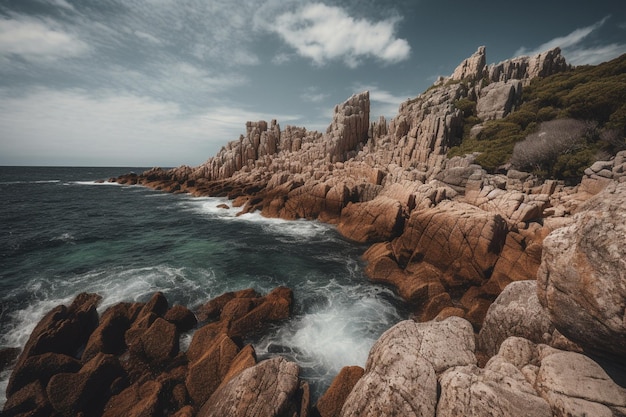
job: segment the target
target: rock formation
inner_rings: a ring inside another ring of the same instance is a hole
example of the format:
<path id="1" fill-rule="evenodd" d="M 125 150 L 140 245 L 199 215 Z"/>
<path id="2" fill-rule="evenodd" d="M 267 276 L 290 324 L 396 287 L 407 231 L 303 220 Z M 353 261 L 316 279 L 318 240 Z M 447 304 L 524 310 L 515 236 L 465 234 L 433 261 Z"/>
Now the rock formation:
<path id="1" fill-rule="evenodd" d="M 401 104 L 397 117 L 369 122 L 369 93 L 356 94 L 335 108 L 333 119 L 324 133 L 262 121 L 246 123 L 246 132 L 200 166 L 151 170 L 110 180 L 125 184 L 139 184 L 164 191 L 228 197 L 243 213 L 257 211 L 268 217 L 317 219 L 335 224 L 346 238 L 372 245 L 364 255 L 367 275 L 374 281 L 392 285 L 411 308 L 412 318 L 387 331 L 373 347 L 365 367 L 345 368 L 312 410 L 322 416 L 383 415 L 557 415 L 626 415 L 626 395 L 611 377 L 623 375 L 625 286 L 624 271 L 626 151 L 590 166 L 579 186 L 540 180 L 530 174 L 505 168 L 490 175 L 476 163 L 476 155 L 448 158 L 448 150 L 460 142 L 465 126 L 460 100 L 474 100 L 480 122 L 504 117 L 519 106 L 523 91 L 533 79 L 570 69 L 558 49 L 488 65 L 484 46 L 424 93 Z M 124 305 L 95 319 L 92 299 L 50 313 L 27 344 L 10 385 L 9 411 L 18 416 L 26 403 L 68 414 L 84 407 L 86 396 L 63 396 L 64 378 L 87 388 L 95 372 L 118 377 L 119 367 L 106 365 L 123 352 L 143 360 L 122 364 L 127 380 L 109 379 L 105 412 L 144 416 L 165 403 L 180 415 L 308 415 L 308 386 L 299 379 L 297 367 L 279 358 L 256 365 L 253 348 L 238 346 L 238 337 L 288 313 L 292 295 L 281 288 L 263 299 L 248 290 L 219 297 L 196 312 L 200 321 L 215 320 L 198 329 L 187 352 L 176 351 L 176 335 L 191 323 L 185 311 L 171 312 L 157 296 L 149 308 Z M 75 328 L 86 328 L 89 341 L 60 337 Z M 151 365 L 165 372 L 148 379 Z M 75 353 L 84 342 L 87 347 L 80 362 Z M 37 378 L 27 377 L 32 368 L 43 370 Z M 237 399 L 264 398 L 253 405 Z M 42 343 L 55 348 L 42 351 Z"/>
<path id="2" fill-rule="evenodd" d="M 588 351 L 626 363 L 626 247 L 624 239 L 626 235 L 626 182 L 611 184 L 581 207 L 581 211 L 574 216 L 572 224 L 554 231 L 544 241 L 543 259 L 538 275 L 538 293 L 541 304 L 546 307 L 551 320 L 560 331 Z"/>
<path id="3" fill-rule="evenodd" d="M 179 336 L 197 326 L 196 315 L 183 306 L 177 305 L 170 308 L 164 295 L 158 292 L 146 303 L 121 303 L 108 308 L 99 318 L 95 308 L 101 297 L 94 294 L 80 294 L 69 307 L 59 306 L 48 313 L 36 327 L 17 361 L 9 383 L 3 416 L 123 416 L 277 415 L 292 408 L 297 416 L 305 416 L 308 411 L 308 385 L 300 380 L 298 366 L 279 358 L 258 363 L 253 347 L 240 345 L 243 338 L 266 327 L 269 323 L 289 318 L 292 301 L 291 290 L 279 287 L 263 297 L 251 289 L 221 296 L 199 309 L 205 314 L 213 309 L 212 321 L 196 330 L 186 353 L 179 350 Z M 237 404 L 228 403 L 229 394 L 238 396 Z M 236 410 L 257 410 L 255 414 L 237 414 Z"/>

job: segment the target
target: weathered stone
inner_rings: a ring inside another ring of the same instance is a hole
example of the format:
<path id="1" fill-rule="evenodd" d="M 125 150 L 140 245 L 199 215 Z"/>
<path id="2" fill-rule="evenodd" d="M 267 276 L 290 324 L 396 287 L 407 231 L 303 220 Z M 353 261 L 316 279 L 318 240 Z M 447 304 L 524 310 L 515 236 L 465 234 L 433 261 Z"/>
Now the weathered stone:
<path id="1" fill-rule="evenodd" d="M 175 325 L 179 333 L 183 333 L 188 331 L 194 328 L 197 324 L 197 320 L 194 314 L 187 308 L 181 305 L 175 305 L 167 311 L 163 318 L 167 321 Z"/>
<path id="2" fill-rule="evenodd" d="M 399 201 L 386 197 L 379 197 L 371 201 L 360 203 L 350 204 L 343 209 L 341 213 L 341 219 L 337 226 L 339 232 L 344 236 L 352 240 L 363 243 L 390 240 L 400 234 L 404 225 L 404 219 L 402 206 Z"/>
<path id="3" fill-rule="evenodd" d="M 538 273 L 538 291 L 539 301 L 548 311 L 551 320 L 559 331 L 588 351 L 607 356 L 624 363 L 626 356 L 626 322 L 623 317 L 626 306 L 626 244 L 626 210 L 626 184 L 613 184 L 587 202 L 583 211 L 576 215 L 572 225 L 555 230 L 544 241 L 542 263 Z"/>
<path id="4" fill-rule="evenodd" d="M 158 364 L 162 364 L 177 355 L 179 351 L 179 344 L 178 333 L 175 325 L 161 318 L 157 318 L 147 330 L 140 338 L 141 342 L 142 354 L 151 362 Z"/>
<path id="5" fill-rule="evenodd" d="M 4 348 L 0 350 L 0 372 L 2 372 L 14 363 L 17 359 L 21 351 L 19 348 Z"/>
<path id="6" fill-rule="evenodd" d="M 40 417 L 54 415 L 55 412 L 50 403 L 45 392 L 45 389 L 38 380 L 27 385 L 8 397 L 1 414 L 4 417 Z"/>
<path id="7" fill-rule="evenodd" d="M 550 320 L 548 313 L 542 308 L 537 297 L 537 281 L 520 281 L 509 284 L 489 308 L 478 338 L 479 347 L 490 357 L 497 353 L 502 343 L 510 336 L 516 336 L 528 339 L 535 343 L 550 343 L 555 329 Z"/>
<path id="8" fill-rule="evenodd" d="M 489 120 L 500 119 L 506 116 L 520 104 L 522 95 L 522 82 L 518 80 L 503 81 L 492 83 L 481 89 L 477 102 L 476 108 L 477 112 L 477 117 L 483 120 Z"/>
<path id="9" fill-rule="evenodd" d="M 339 373 L 333 380 L 331 384 L 324 394 L 319 399 L 316 405 L 316 409 L 320 417 L 332 417 L 339 416 L 341 410 L 345 403 L 346 399 L 358 381 L 364 375 L 364 369 L 358 366 L 348 366 L 341 369 Z"/>
<path id="10" fill-rule="evenodd" d="M 242 348 L 232 360 L 229 368 L 227 373 L 223 376 L 222 380 L 222 384 L 224 384 L 244 370 L 256 365 L 257 361 L 256 353 L 252 345 L 248 344 Z"/>
<path id="11" fill-rule="evenodd" d="M 84 351 L 81 357 L 82 362 L 86 362 L 96 356 L 99 352 L 113 354 L 120 354 L 126 349 L 125 334 L 130 327 L 131 319 L 129 310 L 130 304 L 120 303 L 106 310 L 100 319 L 100 324 L 90 336 Z"/>
<path id="12" fill-rule="evenodd" d="M 496 371 L 487 369 L 483 370 L 473 365 L 451 368 L 440 377 L 441 393 L 437 407 L 437 417 L 475 416 L 479 417 L 500 416 L 551 417 L 552 413 L 547 402 L 537 395 L 519 370 L 514 367 L 502 367 Z"/>
<path id="13" fill-rule="evenodd" d="M 416 262 L 426 262 L 441 270 L 446 287 L 465 286 L 471 283 L 480 285 L 487 279 L 493 268 L 503 247 L 508 229 L 506 223 L 500 216 L 485 212 L 471 205 L 444 201 L 435 208 L 412 213 L 402 235 L 393 241 L 393 252 L 400 266 Z"/>
<path id="14" fill-rule="evenodd" d="M 77 296 L 69 307 L 61 305 L 53 309 L 43 317 L 32 332 L 15 366 L 13 374 L 9 380 L 7 392 L 11 395 L 14 375 L 19 373 L 20 369 L 29 357 L 50 352 L 76 357 L 98 324 L 98 315 L 96 309 L 101 297 L 95 294 L 82 293 Z"/>
<path id="15" fill-rule="evenodd" d="M 22 365 L 14 370 L 9 384 L 6 390 L 7 396 L 11 395 L 27 385 L 35 381 L 39 381 L 44 388 L 47 384 L 51 377 L 58 373 L 62 373 L 67 372 L 72 373 L 77 372 L 81 369 L 81 365 L 79 361 L 66 355 L 54 353 L 45 353 L 40 355 L 32 356 L 24 361 Z"/>
<path id="16" fill-rule="evenodd" d="M 286 411 L 294 408 L 297 401 L 294 394 L 299 390 L 299 369 L 297 365 L 279 356 L 262 362 L 251 368 L 246 369 L 217 390 L 202 407 L 196 417 L 224 416 L 239 417 L 268 417 L 285 415 Z M 299 404 L 296 409 L 300 409 Z"/>
<path id="17" fill-rule="evenodd" d="M 95 416 L 110 396 L 109 388 L 114 380 L 124 374 L 117 359 L 113 356 L 100 353 L 84 365 L 78 373 L 58 373 L 51 378 L 46 389 L 49 400 L 55 410 L 65 417 L 75 416 L 82 412 Z"/>
<path id="18" fill-rule="evenodd" d="M 558 352 L 545 357 L 541 362 L 537 377 L 536 384 L 537 391 L 549 402 L 555 416 L 608 416 L 622 415 L 626 409 L 626 390 L 614 383 L 599 365 L 584 355 L 572 352 Z"/>
<path id="19" fill-rule="evenodd" d="M 203 322 L 212 319 L 219 318 L 222 310 L 228 302 L 235 298 L 253 298 L 261 296 L 256 291 L 251 288 L 233 292 L 227 292 L 211 300 L 199 308 L 196 312 L 199 321 Z"/>
<path id="20" fill-rule="evenodd" d="M 226 319 L 229 323 L 228 332 L 229 336 L 234 337 L 241 337 L 255 331 L 259 330 L 271 322 L 285 319 L 290 317 L 293 300 L 293 293 L 291 289 L 284 287 L 278 287 L 268 294 L 252 304 L 253 308 L 246 312 L 240 317 L 236 315 L 232 319 L 229 317 L 222 317 L 222 321 Z M 227 316 L 223 311 L 221 316 Z"/>
<path id="21" fill-rule="evenodd" d="M 486 50 L 484 46 L 481 46 L 471 57 L 463 61 L 455 70 L 451 77 L 452 80 L 459 80 L 470 79 L 474 80 L 482 78 L 486 65 Z"/>
<path id="22" fill-rule="evenodd" d="M 112 397 L 107 403 L 104 409 L 103 417 L 116 417 L 120 416 L 131 417 L 156 417 L 162 415 L 162 407 L 159 396 L 162 389 L 162 385 L 155 381 L 148 381 L 142 384 L 135 383 L 119 394 Z"/>
<path id="23" fill-rule="evenodd" d="M 410 320 L 401 322 L 384 333 L 373 346 L 368 357 L 364 375 L 357 383 L 345 402 L 340 416 L 375 415 L 434 415 L 436 404 L 436 372 L 442 372 L 449 367 L 475 364 L 473 329 L 467 321 L 457 317 L 452 317 L 440 322 L 416 323 Z"/>
<path id="24" fill-rule="evenodd" d="M 229 370 L 234 358 L 238 355 L 239 349 L 235 343 L 223 333 L 217 340 L 215 340 L 202 356 L 190 364 L 188 373 L 185 383 L 187 390 L 193 401 L 197 406 L 201 406 L 213 393 L 218 387 Z"/>

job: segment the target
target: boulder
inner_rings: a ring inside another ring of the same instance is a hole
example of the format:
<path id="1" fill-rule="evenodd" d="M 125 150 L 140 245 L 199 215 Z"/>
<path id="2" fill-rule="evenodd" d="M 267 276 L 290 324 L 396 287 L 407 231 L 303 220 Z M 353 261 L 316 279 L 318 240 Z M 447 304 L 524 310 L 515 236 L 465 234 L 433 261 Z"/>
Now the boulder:
<path id="1" fill-rule="evenodd" d="M 390 415 L 416 416 L 429 415 L 434 416 L 437 399 L 437 374 L 452 366 L 461 366 L 475 363 L 473 330 L 469 322 L 457 317 L 451 317 L 441 322 L 416 323 L 410 320 L 401 322 L 385 332 L 373 346 L 368 357 L 363 377 L 358 381 L 346 400 L 341 412 L 341 416 L 367 416 Z"/>
<path id="2" fill-rule="evenodd" d="M 286 287 L 277 287 L 268 294 L 249 305 L 254 307 L 241 316 L 234 312 L 232 316 L 222 310 L 221 320 L 225 320 L 229 323 L 228 328 L 228 334 L 232 337 L 242 337 L 256 331 L 258 331 L 271 322 L 287 319 L 291 314 L 293 299 L 293 294 L 292 290 Z M 234 311 L 240 311 L 237 307 Z"/>
<path id="3" fill-rule="evenodd" d="M 161 365 L 177 355 L 179 351 L 179 342 L 178 333 L 175 325 L 159 317 L 152 324 L 140 338 L 141 351 L 141 355 L 147 359 L 151 363 Z"/>
<path id="4" fill-rule="evenodd" d="M 228 302 L 235 298 L 253 298 L 261 296 L 256 291 L 251 288 L 233 292 L 227 292 L 211 300 L 197 309 L 196 314 L 200 322 L 204 322 L 208 320 L 219 318 L 224 307 Z"/>
<path id="5" fill-rule="evenodd" d="M 536 359 L 536 350 L 533 344 L 521 338 L 510 338 L 500 351 L 499 355 L 492 358 L 483 369 L 473 365 L 453 367 L 445 371 L 440 377 L 441 393 L 437 407 L 437 416 L 504 416 L 551 417 L 552 413 L 549 404 L 534 391 L 533 382 L 528 381 L 523 369 Z"/>
<path id="6" fill-rule="evenodd" d="M 477 117 L 484 121 L 489 120 L 500 119 L 506 116 L 520 104 L 522 95 L 522 82 L 519 80 L 513 80 L 509 81 L 503 81 L 492 83 L 481 89 L 476 105 Z"/>
<path id="7" fill-rule="evenodd" d="M 358 381 L 364 375 L 364 369 L 358 366 L 348 366 L 341 369 L 339 373 L 333 380 L 329 387 L 319 399 L 315 407 L 320 417 L 333 417 L 338 416 L 348 396 Z"/>
<path id="8" fill-rule="evenodd" d="M 101 316 L 99 325 L 90 336 L 81 358 L 82 362 L 87 362 L 99 353 L 120 354 L 126 349 L 125 334 L 130 327 L 131 319 L 130 304 L 124 303 L 119 303 L 106 310 Z"/>
<path id="9" fill-rule="evenodd" d="M 575 215 L 573 224 L 556 230 L 545 239 L 542 261 L 538 274 L 538 291 L 539 301 L 547 310 L 551 320 L 560 332 L 589 352 L 604 356 L 617 362 L 626 363 L 626 321 L 623 314 L 626 309 L 626 226 L 626 183 L 612 183 L 603 191 L 588 201 L 581 212 Z"/>
<path id="10" fill-rule="evenodd" d="M 240 351 L 237 346 L 226 334 L 222 334 L 207 348 L 205 353 L 189 365 L 189 370 L 185 382 L 186 387 L 188 392 L 195 405 L 200 406 L 209 398 L 218 387 L 227 374 L 234 359 Z"/>
<path id="11" fill-rule="evenodd" d="M 471 205 L 463 203 L 445 201 L 433 208 L 412 213 L 401 236 L 393 240 L 393 254 L 401 267 L 413 263 L 425 262 L 441 270 L 444 284 L 447 288 L 476 284 L 480 285 L 489 277 L 504 245 L 508 228 L 506 223 L 501 216 L 483 211 Z"/>
<path id="12" fill-rule="evenodd" d="M 163 318 L 167 321 L 175 325 L 178 332 L 180 333 L 184 333 L 194 328 L 197 324 L 197 320 L 193 312 L 186 307 L 181 305 L 175 305 L 167 311 Z"/>
<path id="13" fill-rule="evenodd" d="M 80 293 L 73 301 L 69 307 L 60 305 L 51 310 L 41 319 L 32 332 L 18 359 L 8 385 L 7 396 L 14 392 L 13 388 L 15 375 L 20 375 L 20 369 L 30 357 L 47 353 L 56 353 L 76 358 L 81 350 L 85 345 L 90 335 L 98 325 L 98 314 L 95 308 L 102 298 L 95 294 Z"/>
<path id="14" fill-rule="evenodd" d="M 0 373 L 2 372 L 14 363 L 17 359 L 21 351 L 19 348 L 6 348 L 0 349 Z"/>
<path id="15" fill-rule="evenodd" d="M 598 364 L 586 356 L 575 352 L 547 351 L 548 355 L 541 360 L 541 365 L 537 374 L 535 386 L 538 392 L 549 402 L 555 416 L 588 416 L 609 417 L 626 414 L 626 390 L 615 383 Z"/>
<path id="16" fill-rule="evenodd" d="M 107 402 L 102 417 L 116 417 L 120 416 L 131 417 L 155 417 L 163 415 L 159 396 L 163 385 L 155 381 L 147 381 L 142 384 L 138 382 L 132 385 L 120 393 L 114 396 Z"/>
<path id="17" fill-rule="evenodd" d="M 352 240 L 363 243 L 367 242 L 369 243 L 390 240 L 400 234 L 404 225 L 404 218 L 402 205 L 399 201 L 388 197 L 379 197 L 371 201 L 366 202 L 349 204 L 342 210 L 340 220 L 337 226 L 339 232 L 344 236 Z"/>
<path id="18" fill-rule="evenodd" d="M 281 357 L 276 357 L 259 363 L 255 366 L 245 370 L 220 387 L 201 408 L 196 417 L 226 416 L 235 417 L 267 417 L 287 415 L 294 415 L 289 412 L 298 413 L 301 405 L 295 395 L 300 387 L 299 374 L 299 366 Z"/>
<path id="19" fill-rule="evenodd" d="M 32 356 L 24 361 L 22 365 L 14 370 L 9 384 L 6 390 L 7 398 L 25 386 L 35 381 L 39 381 L 44 388 L 47 385 L 51 377 L 58 373 L 74 373 L 79 371 L 82 366 L 79 361 L 66 355 L 55 353 L 45 353 L 40 355 Z"/>
<path id="20" fill-rule="evenodd" d="M 518 281 L 508 285 L 489 308 L 478 338 L 479 348 L 489 357 L 493 356 L 499 351 L 501 343 L 511 336 L 522 337 L 536 343 L 544 343 L 549 344 L 552 340 L 555 329 L 546 310 L 540 305 L 537 295 L 537 281 Z"/>
<path id="21" fill-rule="evenodd" d="M 46 388 L 47 395 L 54 409 L 62 415 L 69 417 L 84 413 L 88 415 L 98 415 L 110 396 L 110 387 L 115 379 L 123 376 L 123 371 L 118 361 L 114 356 L 100 353 L 84 365 L 78 373 L 58 373 L 51 378 Z"/>
<path id="22" fill-rule="evenodd" d="M 47 397 L 44 386 L 37 380 L 23 387 L 12 395 L 8 397 L 1 414 L 3 417 L 48 416 L 55 415 L 55 411 L 52 407 Z"/>

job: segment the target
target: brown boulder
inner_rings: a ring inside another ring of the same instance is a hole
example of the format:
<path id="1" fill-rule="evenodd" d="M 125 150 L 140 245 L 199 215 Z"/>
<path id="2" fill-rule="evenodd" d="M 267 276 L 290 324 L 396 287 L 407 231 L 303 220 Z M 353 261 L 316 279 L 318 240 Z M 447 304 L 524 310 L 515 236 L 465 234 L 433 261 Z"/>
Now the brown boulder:
<path id="1" fill-rule="evenodd" d="M 545 239 L 541 266 L 538 273 L 538 295 L 540 303 L 547 309 L 551 320 L 559 331 L 587 351 L 626 364 L 626 322 L 623 317 L 626 306 L 626 215 L 626 183 L 613 183 L 582 206 L 571 225 L 555 230 Z"/>
<path id="2" fill-rule="evenodd" d="M 341 369 L 339 373 L 333 380 L 331 384 L 324 394 L 319 399 L 316 405 L 317 411 L 320 417 L 334 417 L 338 416 L 344 404 L 346 399 L 358 381 L 364 375 L 364 369 L 358 366 L 348 366 Z"/>
<path id="3" fill-rule="evenodd" d="M 367 202 L 348 204 L 341 212 L 341 216 L 337 227 L 339 232 L 344 236 L 352 240 L 363 243 L 368 242 L 376 242 L 390 240 L 399 235 L 402 231 L 404 224 L 404 214 L 402 204 L 397 200 L 388 197 L 380 196 L 373 200 Z"/>
<path id="4" fill-rule="evenodd" d="M 9 385 L 7 386 L 6 393 L 8 397 L 19 390 L 23 387 L 35 381 L 39 381 L 44 388 L 52 376 L 58 373 L 72 373 L 77 372 L 81 369 L 81 365 L 79 361 L 66 355 L 54 353 L 44 353 L 44 354 L 33 356 L 25 360 L 20 367 L 15 369 L 12 375 Z"/>
<path id="5" fill-rule="evenodd" d="M 1 414 L 4 417 L 35 417 L 54 416 L 55 413 L 46 395 L 45 389 L 39 381 L 35 381 L 23 387 L 12 395 L 8 397 Z"/>
<path id="6" fill-rule="evenodd" d="M 252 345 L 249 344 L 243 347 L 232 361 L 227 374 L 223 377 L 222 384 L 227 383 L 231 379 L 237 375 L 244 370 L 256 365 L 257 361 L 256 353 Z"/>
<path id="7" fill-rule="evenodd" d="M 76 356 L 77 351 L 85 344 L 91 333 L 98 325 L 98 315 L 96 309 L 101 297 L 95 294 L 82 293 L 77 296 L 69 307 L 59 306 L 50 311 L 36 326 L 26 344 L 18 362 L 28 357 L 42 353 L 51 352 L 66 354 L 72 356 Z"/>
<path id="8" fill-rule="evenodd" d="M 279 287 L 257 301 L 252 301 L 251 304 L 245 304 L 254 307 L 242 316 L 238 318 L 238 314 L 242 311 L 240 308 L 235 309 L 236 313 L 233 320 L 223 311 L 220 319 L 229 321 L 228 334 L 231 337 L 242 337 L 248 335 L 253 332 L 258 331 L 271 322 L 286 319 L 290 316 L 293 302 L 293 293 L 291 289 L 284 287 Z"/>
<path id="9" fill-rule="evenodd" d="M 19 348 L 4 348 L 0 350 L 0 372 L 2 372 L 6 369 L 13 363 L 16 361 L 21 351 Z"/>
<path id="10" fill-rule="evenodd" d="M 187 308 L 181 305 L 175 305 L 167 311 L 163 318 L 167 321 L 175 325 L 179 333 L 183 333 L 188 331 L 194 328 L 197 324 L 197 320 L 194 314 Z"/>
<path id="11" fill-rule="evenodd" d="M 299 366 L 281 357 L 277 357 L 262 362 L 253 367 L 246 369 L 228 382 L 220 387 L 201 408 L 196 417 L 228 416 L 233 417 L 270 417 L 297 414 L 301 407 L 300 401 L 295 397 L 300 385 L 299 376 Z"/>
<path id="12" fill-rule="evenodd" d="M 196 314 L 200 322 L 219 318 L 224 307 L 228 302 L 235 298 L 255 298 L 261 296 L 254 290 L 250 288 L 234 292 L 227 292 L 211 300 L 207 303 L 197 309 Z"/>
<path id="13" fill-rule="evenodd" d="M 540 230 L 533 234 L 516 232 L 512 231 L 508 233 L 500 256 L 495 265 L 490 280 L 501 292 L 511 282 L 515 281 L 532 280 L 536 279 L 538 269 L 541 262 L 542 244 L 545 231 Z"/>
<path id="14" fill-rule="evenodd" d="M 219 322 L 215 322 L 206 325 L 194 332 L 191 342 L 187 350 L 186 354 L 190 362 L 194 362 L 204 355 L 206 351 L 212 344 L 215 339 L 222 334 L 226 334 L 226 329 L 223 323 Z"/>
<path id="15" fill-rule="evenodd" d="M 169 307 L 169 304 L 166 298 L 162 292 L 156 292 L 148 302 L 144 305 L 139 314 L 138 319 L 139 319 L 146 315 L 151 313 L 157 315 L 155 316 L 162 317 L 166 313 Z"/>
<path id="16" fill-rule="evenodd" d="M 95 294 L 82 293 L 77 296 L 69 307 L 59 305 L 47 313 L 40 321 L 32 332 L 17 362 L 9 382 L 9 387 L 13 385 L 12 380 L 23 364 L 29 357 L 50 352 L 76 357 L 81 349 L 86 343 L 92 332 L 98 325 L 98 315 L 96 307 L 102 297 Z"/>
<path id="17" fill-rule="evenodd" d="M 156 364 L 162 364 L 177 355 L 179 351 L 179 344 L 178 333 L 175 325 L 161 318 L 157 318 L 146 332 L 140 338 L 141 342 L 142 352 L 149 361 Z"/>
<path id="18" fill-rule="evenodd" d="M 87 362 L 100 352 L 111 354 L 120 354 L 126 349 L 126 345 L 124 335 L 129 328 L 131 322 L 129 309 L 130 305 L 125 303 L 119 303 L 106 310 L 101 316 L 99 325 L 91 335 L 81 358 L 83 362 Z"/>
<path id="19" fill-rule="evenodd" d="M 122 392 L 110 398 L 104 409 L 103 417 L 116 417 L 120 416 L 129 417 L 155 417 L 163 415 L 160 400 L 160 395 L 163 385 L 155 381 L 148 381 L 142 384 L 136 383 Z"/>
<path id="20" fill-rule="evenodd" d="M 84 365 L 78 373 L 58 373 L 51 378 L 46 389 L 49 400 L 55 410 L 65 417 L 75 416 L 82 412 L 88 415 L 98 415 L 110 395 L 110 387 L 114 380 L 124 375 L 118 360 L 114 356 L 100 353 Z"/>
<path id="21" fill-rule="evenodd" d="M 207 348 L 205 353 L 196 360 L 190 364 L 185 384 L 188 392 L 193 401 L 197 406 L 201 406 L 211 395 L 218 387 L 228 372 L 235 357 L 237 356 L 239 349 L 235 343 L 227 335 L 222 334 Z"/>
<path id="22" fill-rule="evenodd" d="M 392 242 L 394 255 L 401 267 L 405 267 L 411 263 L 426 262 L 442 271 L 444 284 L 448 288 L 473 284 L 482 284 L 490 275 L 503 247 L 508 229 L 507 224 L 501 216 L 486 212 L 468 204 L 455 202 L 444 201 L 434 208 L 413 212 L 409 219 L 402 235 Z"/>

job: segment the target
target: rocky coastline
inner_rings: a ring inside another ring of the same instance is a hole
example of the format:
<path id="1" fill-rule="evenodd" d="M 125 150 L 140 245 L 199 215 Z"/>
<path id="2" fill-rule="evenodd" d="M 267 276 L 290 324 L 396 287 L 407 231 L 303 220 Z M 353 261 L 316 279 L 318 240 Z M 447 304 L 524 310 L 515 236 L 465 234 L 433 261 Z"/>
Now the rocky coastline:
<path id="1" fill-rule="evenodd" d="M 547 76 L 570 68 L 557 49 L 488 66 L 483 46 L 448 77 L 441 77 L 429 90 L 402 104 L 395 119 L 370 122 L 369 92 L 357 94 L 335 107 L 333 119 L 325 133 L 260 121 L 246 123 L 246 132 L 199 167 L 157 168 L 108 180 L 124 184 L 137 184 L 168 192 L 225 197 L 243 213 L 257 211 L 267 217 L 314 219 L 330 223 L 347 239 L 371 245 L 364 255 L 369 279 L 392 286 L 411 308 L 411 318 L 392 327 L 373 345 L 365 367 L 345 367 L 314 405 L 296 364 L 279 357 L 258 362 L 253 347 L 241 342 L 271 321 L 288 319 L 293 296 L 288 288 L 279 288 L 263 297 L 251 290 L 225 294 L 193 312 L 182 306 L 170 307 L 161 293 L 145 304 L 120 304 L 97 316 L 98 295 L 81 293 L 70 307 L 59 306 L 42 319 L 15 363 L 2 416 L 136 415 L 141 416 L 455 416 L 459 415 L 546 416 L 626 416 L 626 150 L 587 169 L 581 183 L 571 186 L 555 180 L 542 181 L 529 173 L 506 168 L 492 175 L 476 163 L 476 155 L 448 158 L 447 152 L 463 135 L 463 113 L 454 103 L 469 96 L 476 101 L 479 119 L 486 121 L 504 117 L 519 106 L 523 90 L 533 78 Z M 196 328 L 187 352 L 179 351 L 179 336 Z"/>

